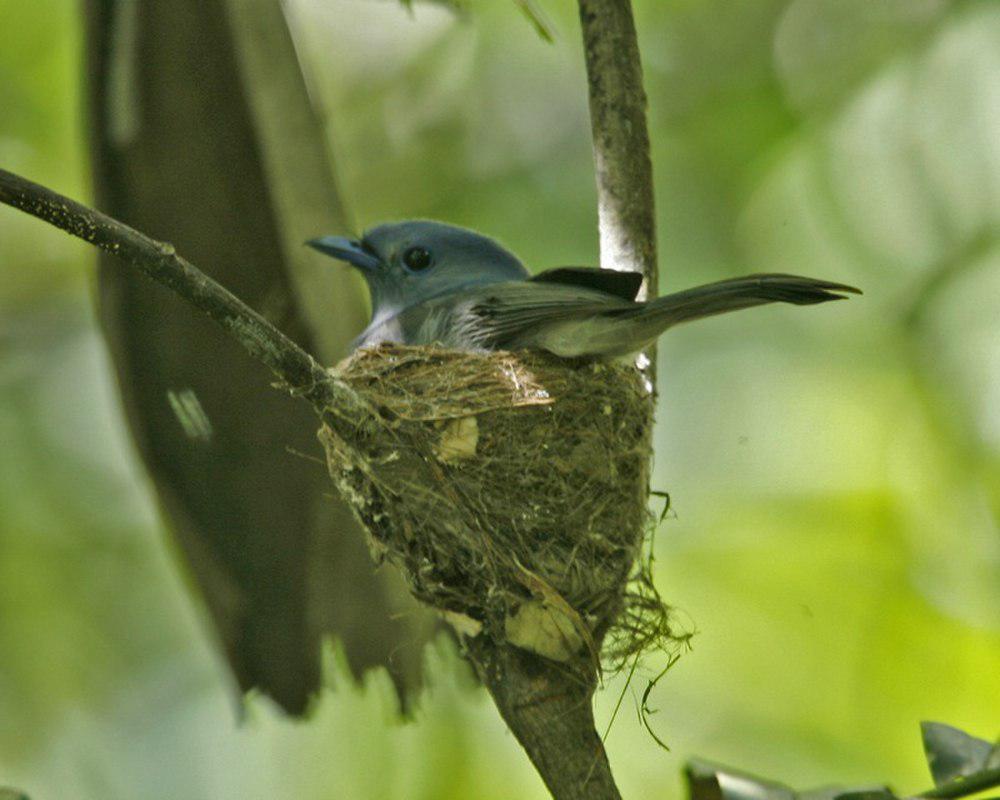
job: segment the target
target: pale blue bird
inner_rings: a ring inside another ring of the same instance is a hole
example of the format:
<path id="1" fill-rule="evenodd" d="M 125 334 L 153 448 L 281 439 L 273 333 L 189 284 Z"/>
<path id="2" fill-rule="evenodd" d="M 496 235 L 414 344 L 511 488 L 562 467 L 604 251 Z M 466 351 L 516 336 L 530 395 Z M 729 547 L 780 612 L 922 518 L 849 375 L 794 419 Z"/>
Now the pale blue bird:
<path id="1" fill-rule="evenodd" d="M 842 299 L 860 290 L 844 284 L 784 274 L 758 274 L 716 282 L 643 302 L 635 301 L 643 278 L 639 273 L 573 267 L 552 269 L 532 276 L 516 257 L 493 240 L 470 230 L 430 220 L 383 224 L 366 232 L 359 240 L 329 235 L 307 242 L 312 248 L 357 267 L 369 286 L 372 304 L 372 321 L 354 343 L 355 348 L 390 342 L 406 344 L 434 344 L 463 350 L 540 349 L 562 357 L 614 358 L 637 352 L 654 342 L 666 329 L 683 322 L 773 302 L 807 305 Z"/>

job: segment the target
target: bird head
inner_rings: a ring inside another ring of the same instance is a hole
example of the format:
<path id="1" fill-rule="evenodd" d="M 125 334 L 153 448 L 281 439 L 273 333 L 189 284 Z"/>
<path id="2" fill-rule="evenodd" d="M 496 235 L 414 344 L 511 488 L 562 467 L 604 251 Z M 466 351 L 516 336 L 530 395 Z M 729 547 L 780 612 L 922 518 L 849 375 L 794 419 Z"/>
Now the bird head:
<path id="1" fill-rule="evenodd" d="M 528 278 L 529 273 L 517 258 L 492 239 L 470 230 L 438 222 L 422 220 L 383 224 L 371 229 L 358 239 L 335 236 L 325 236 L 309 241 L 308 245 L 325 254 L 354 266 L 366 280 L 372 297 L 373 317 L 391 315 L 436 296 L 470 286 Z"/>

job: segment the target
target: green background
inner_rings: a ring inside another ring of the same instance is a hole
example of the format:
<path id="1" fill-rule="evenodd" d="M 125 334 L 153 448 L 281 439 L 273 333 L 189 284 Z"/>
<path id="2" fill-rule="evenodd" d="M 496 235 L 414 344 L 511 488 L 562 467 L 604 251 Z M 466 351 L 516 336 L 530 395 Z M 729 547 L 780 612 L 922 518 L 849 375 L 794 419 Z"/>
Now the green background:
<path id="1" fill-rule="evenodd" d="M 697 754 L 798 785 L 890 781 L 902 792 L 927 788 L 916 723 L 937 718 L 991 739 L 1000 729 L 1000 3 L 935 0 L 639 0 L 636 11 L 650 102 L 663 292 L 755 270 L 796 272 L 860 285 L 865 297 L 815 309 L 770 307 L 677 329 L 662 340 L 654 486 L 671 493 L 675 513 L 656 532 L 656 580 L 695 635 L 693 649 L 651 692 L 652 726 L 672 751 L 661 750 L 636 719 L 634 703 L 660 662 L 654 657 L 635 678 L 607 740 L 615 775 L 628 799 L 680 797 L 680 765 Z M 0 780 L 42 798 L 525 798 L 545 796 L 540 782 L 448 641 L 428 648 L 430 686 L 407 724 L 398 719 L 389 680 L 378 673 L 353 686 L 331 648 L 329 688 L 308 722 L 286 720 L 263 698 L 251 698 L 240 716 L 200 615 L 158 522 L 150 490 L 129 443 L 91 306 L 94 256 L 86 246 L 10 209 L 0 208 Z M 341 188 L 360 226 L 395 218 L 433 216 L 496 235 L 535 268 L 596 262 L 597 242 L 586 88 L 572 3 L 544 2 L 556 42 L 543 43 L 511 2 L 469 2 L 458 16 L 441 6 L 355 0 L 296 0 L 289 4 L 308 78 L 326 109 Z M 87 199 L 79 10 L 70 0 L 0 0 L 0 166 Z M 598 724 L 606 725 L 623 684 L 618 677 L 597 698 Z"/>

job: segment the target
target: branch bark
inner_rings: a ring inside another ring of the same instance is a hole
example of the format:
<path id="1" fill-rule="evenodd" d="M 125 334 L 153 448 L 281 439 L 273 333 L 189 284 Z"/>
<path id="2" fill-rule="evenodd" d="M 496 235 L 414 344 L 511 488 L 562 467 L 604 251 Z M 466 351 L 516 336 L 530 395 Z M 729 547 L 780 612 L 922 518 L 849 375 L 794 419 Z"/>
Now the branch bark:
<path id="1" fill-rule="evenodd" d="M 170 244 L 157 241 L 108 216 L 15 174 L 0 169 L 0 202 L 23 211 L 71 234 L 125 261 L 151 279 L 173 291 L 214 320 L 254 358 L 269 367 L 290 392 L 307 400 L 320 411 L 334 406 L 346 413 L 368 414 L 366 404 L 349 386 L 335 379 L 311 356 L 245 303 L 178 255 Z"/>
<path id="2" fill-rule="evenodd" d="M 643 86 L 641 62 L 630 0 L 578 0 L 588 80 L 594 157 L 596 172 L 601 255 L 601 266 L 608 269 L 642 272 L 645 277 L 644 298 L 657 296 L 658 286 L 654 199 L 649 137 L 646 118 L 647 101 Z"/>
<path id="3" fill-rule="evenodd" d="M 621 796 L 615 784 L 602 740 L 596 732 L 591 704 L 597 676 L 584 678 L 578 674 L 571 674 L 566 667 L 546 660 L 513 646 L 498 643 L 480 636 L 467 641 L 466 649 L 505 722 L 525 750 L 555 800 L 620 800 Z"/>
<path id="4" fill-rule="evenodd" d="M 650 145 L 646 116 L 647 100 L 643 85 L 641 61 L 630 0 L 578 0 L 588 81 L 590 110 L 597 189 L 601 260 L 602 268 L 644 273 L 644 285 L 638 299 L 654 298 L 658 293 L 658 264 L 656 246 L 655 210 Z M 656 351 L 654 345 L 645 352 L 649 362 L 640 364 L 652 388 L 656 386 Z"/>

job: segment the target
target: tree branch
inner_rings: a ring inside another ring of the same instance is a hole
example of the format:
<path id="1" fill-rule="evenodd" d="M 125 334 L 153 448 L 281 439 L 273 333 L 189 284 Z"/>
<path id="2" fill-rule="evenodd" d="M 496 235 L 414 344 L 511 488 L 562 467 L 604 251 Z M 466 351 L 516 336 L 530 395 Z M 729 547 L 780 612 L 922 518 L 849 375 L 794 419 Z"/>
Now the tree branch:
<path id="1" fill-rule="evenodd" d="M 467 652 L 492 697 L 503 719 L 524 749 L 555 800 L 620 800 L 602 741 L 596 732 L 591 703 L 596 680 L 569 673 L 566 666 L 547 661 L 517 647 L 496 643 L 483 635 L 466 641 Z"/>
<path id="2" fill-rule="evenodd" d="M 658 279 L 652 170 L 646 115 L 647 100 L 643 87 L 641 62 L 630 0 L 579 0 L 579 5 L 589 89 L 590 110 L 598 196 L 601 266 L 610 269 L 642 272 L 645 277 L 644 297 L 656 297 L 658 290 Z"/>
<path id="3" fill-rule="evenodd" d="M 157 241 L 108 216 L 10 172 L 0 169 L 0 202 L 21 210 L 71 234 L 131 264 L 148 277 L 170 289 L 214 320 L 247 350 L 249 354 L 269 367 L 291 392 L 305 398 L 320 410 L 335 406 L 349 413 L 366 409 L 364 403 L 349 386 L 333 379 L 319 363 L 263 317 L 226 289 L 176 254 L 172 245 Z"/>

